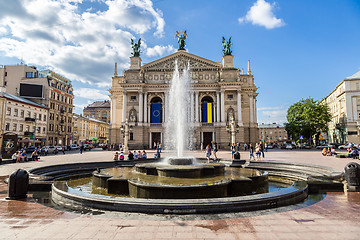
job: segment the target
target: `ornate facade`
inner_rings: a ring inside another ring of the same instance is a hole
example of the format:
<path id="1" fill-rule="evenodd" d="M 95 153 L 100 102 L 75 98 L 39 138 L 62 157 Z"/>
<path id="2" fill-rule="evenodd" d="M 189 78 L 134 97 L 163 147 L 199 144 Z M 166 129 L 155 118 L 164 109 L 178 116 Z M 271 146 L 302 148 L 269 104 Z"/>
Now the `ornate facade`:
<path id="1" fill-rule="evenodd" d="M 116 67 L 110 91 L 111 105 L 111 112 L 110 143 L 115 144 L 124 143 L 124 133 L 120 130 L 127 118 L 131 127 L 129 148 L 151 148 L 154 142 L 161 142 L 164 138 L 164 129 L 167 119 L 167 112 L 170 107 L 168 103 L 168 88 L 173 74 L 176 60 L 180 71 L 190 64 L 191 93 L 188 119 L 194 130 L 194 149 L 204 146 L 213 140 L 220 144 L 220 148 L 228 149 L 231 139 L 226 127 L 233 116 L 237 126 L 236 141 L 242 143 L 256 142 L 258 138 L 258 132 L 256 110 L 256 98 L 258 94 L 248 61 L 248 73 L 234 67 L 232 55 L 223 56 L 222 63 L 216 62 L 194 55 L 183 50 L 178 50 L 177 52 L 149 63 L 141 64 L 141 57 L 131 57 L 130 69 L 124 71 L 123 76 L 118 76 Z M 205 119 L 203 111 L 207 111 L 209 118 Z M 204 110 L 207 105 L 210 109 Z"/>

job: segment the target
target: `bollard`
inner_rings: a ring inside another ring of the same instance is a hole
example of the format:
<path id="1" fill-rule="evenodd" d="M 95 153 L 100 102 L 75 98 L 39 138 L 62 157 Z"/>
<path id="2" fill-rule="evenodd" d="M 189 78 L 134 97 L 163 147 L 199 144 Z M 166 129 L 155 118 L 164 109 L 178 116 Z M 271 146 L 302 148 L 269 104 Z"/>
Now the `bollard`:
<path id="1" fill-rule="evenodd" d="M 234 155 L 234 159 L 240 159 L 240 153 L 239 152 L 235 152 Z"/>
<path id="2" fill-rule="evenodd" d="M 19 169 L 15 171 L 9 176 L 8 189 L 8 199 L 17 199 L 26 198 L 27 196 L 28 187 L 29 183 L 29 175 L 27 171 L 22 169 Z"/>
<path id="3" fill-rule="evenodd" d="M 347 187 L 349 191 L 359 191 L 360 189 L 360 166 L 358 163 L 354 162 L 349 162 L 345 167 L 345 179 L 347 183 Z"/>

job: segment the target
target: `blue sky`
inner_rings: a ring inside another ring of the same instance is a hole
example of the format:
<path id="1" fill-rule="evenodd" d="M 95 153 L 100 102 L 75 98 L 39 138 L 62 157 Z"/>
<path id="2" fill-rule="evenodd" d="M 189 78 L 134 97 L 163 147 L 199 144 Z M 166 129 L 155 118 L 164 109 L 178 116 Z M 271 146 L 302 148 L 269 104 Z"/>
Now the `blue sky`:
<path id="1" fill-rule="evenodd" d="M 35 65 L 40 69 L 49 68 L 71 79 L 74 86 L 76 111 L 80 113 L 82 108 L 93 101 L 106 99 L 114 70 L 114 62 L 118 62 L 120 73 L 129 66 L 129 59 L 131 51 L 130 38 L 143 38 L 141 57 L 144 63 L 149 62 L 174 52 L 177 48 L 177 41 L 174 37 L 177 30 L 188 30 L 187 48 L 189 52 L 214 61 L 221 61 L 222 54 L 221 37 L 232 37 L 234 61 L 235 67 L 247 69 L 247 60 L 251 60 L 252 71 L 258 90 L 258 122 L 285 122 L 287 107 L 303 98 L 312 97 L 318 100 L 330 93 L 340 81 L 360 70 L 360 0 L 305 0 L 301 1 L 281 0 L 245 0 L 239 1 L 221 0 L 185 0 L 181 1 L 165 0 L 87 0 L 0 0 L 0 65 L 7 65 L 19 63 L 21 58 L 25 64 Z"/>

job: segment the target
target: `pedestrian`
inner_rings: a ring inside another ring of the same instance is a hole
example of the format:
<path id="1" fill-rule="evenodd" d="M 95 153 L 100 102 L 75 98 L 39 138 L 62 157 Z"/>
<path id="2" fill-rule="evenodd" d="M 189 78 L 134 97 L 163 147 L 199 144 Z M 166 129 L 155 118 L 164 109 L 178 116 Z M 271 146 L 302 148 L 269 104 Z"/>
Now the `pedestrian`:
<path id="1" fill-rule="evenodd" d="M 213 148 L 214 159 L 217 160 L 217 155 L 216 154 L 218 150 L 218 146 L 216 142 L 211 142 L 213 143 L 212 146 L 213 144 L 212 150 Z"/>
<path id="2" fill-rule="evenodd" d="M 256 160 L 261 160 L 261 155 L 260 144 L 256 143 L 255 150 L 256 156 Z"/>
<path id="3" fill-rule="evenodd" d="M 247 147 L 247 143 L 244 143 L 244 149 L 246 152 L 248 145 Z"/>
<path id="4" fill-rule="evenodd" d="M 36 150 L 32 153 L 31 157 L 33 161 L 38 161 L 38 157 L 37 150 Z"/>
<path id="5" fill-rule="evenodd" d="M 128 156 L 128 160 L 134 160 L 134 156 L 132 152 L 130 151 L 129 150 Z"/>
<path id="6" fill-rule="evenodd" d="M 133 156 L 134 154 L 134 159 L 138 159 L 138 155 L 137 151 L 134 151 Z"/>
<path id="7" fill-rule="evenodd" d="M 236 151 L 239 152 L 240 150 L 240 146 L 239 142 L 237 142 L 236 147 Z"/>
<path id="8" fill-rule="evenodd" d="M 250 156 L 250 160 L 253 159 L 255 160 L 254 153 L 254 148 L 250 142 L 249 148 Z"/>
<path id="9" fill-rule="evenodd" d="M 142 152 L 142 159 L 147 159 L 147 154 L 144 149 Z"/>
<path id="10" fill-rule="evenodd" d="M 65 148 L 66 147 L 62 146 L 62 151 L 65 156 Z"/>
<path id="11" fill-rule="evenodd" d="M 120 161 L 124 161 L 125 157 L 124 152 L 123 154 L 123 150 L 120 154 L 119 159 Z"/>
<path id="12" fill-rule="evenodd" d="M 206 147 L 205 151 L 206 153 L 206 157 L 208 161 L 208 163 L 210 163 L 211 149 L 210 145 L 209 143 Z"/>
<path id="13" fill-rule="evenodd" d="M 138 152 L 138 159 L 142 159 L 142 154 L 140 150 Z"/>
<path id="14" fill-rule="evenodd" d="M 234 155 L 236 151 L 236 147 L 234 142 L 231 147 L 232 160 L 233 158 L 234 160 Z"/>
<path id="15" fill-rule="evenodd" d="M 119 159 L 119 155 L 118 152 L 115 152 L 113 160 L 116 161 Z"/>
<path id="16" fill-rule="evenodd" d="M 82 154 L 84 147 L 82 144 L 80 147 L 80 154 Z"/>
<path id="17" fill-rule="evenodd" d="M 45 156 L 47 156 L 48 152 L 48 148 L 46 147 L 45 146 L 44 153 L 45 151 Z"/>
<path id="18" fill-rule="evenodd" d="M 21 162 L 27 162 L 27 157 L 26 150 L 23 150 L 21 154 Z"/>
<path id="19" fill-rule="evenodd" d="M 262 142 L 259 144 L 259 146 L 262 157 L 263 158 L 265 158 L 264 153 L 264 146 Z"/>

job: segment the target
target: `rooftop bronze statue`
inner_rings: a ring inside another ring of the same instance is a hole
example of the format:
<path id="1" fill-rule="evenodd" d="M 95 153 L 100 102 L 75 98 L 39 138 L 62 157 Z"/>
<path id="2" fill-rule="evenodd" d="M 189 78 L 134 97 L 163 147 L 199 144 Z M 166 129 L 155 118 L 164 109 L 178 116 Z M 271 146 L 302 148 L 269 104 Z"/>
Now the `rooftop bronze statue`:
<path id="1" fill-rule="evenodd" d="M 231 41 L 231 37 L 230 36 L 229 41 L 226 41 L 224 37 L 222 37 L 223 41 L 222 39 L 223 52 L 224 56 L 229 55 L 231 55 L 232 52 L 230 48 L 232 45 Z"/>
<path id="2" fill-rule="evenodd" d="M 133 57 L 139 57 L 140 55 L 140 51 L 141 39 L 140 37 L 137 43 L 133 41 L 135 40 L 131 39 L 131 43 L 133 51 L 132 54 Z"/>
<path id="3" fill-rule="evenodd" d="M 177 30 L 175 37 L 179 38 L 178 39 L 179 46 L 178 50 L 185 50 L 185 45 L 186 47 L 185 40 L 187 37 L 186 30 L 182 33 L 183 32 L 178 32 Z"/>

